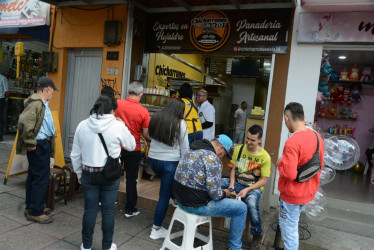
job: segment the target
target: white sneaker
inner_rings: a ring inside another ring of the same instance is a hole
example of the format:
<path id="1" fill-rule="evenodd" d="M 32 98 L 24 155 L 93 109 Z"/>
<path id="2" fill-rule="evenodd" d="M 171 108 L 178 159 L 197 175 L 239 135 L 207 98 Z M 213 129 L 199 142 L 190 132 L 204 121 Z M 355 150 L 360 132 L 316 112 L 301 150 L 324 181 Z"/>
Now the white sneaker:
<path id="1" fill-rule="evenodd" d="M 117 250 L 117 247 L 115 243 L 112 243 L 111 248 L 108 250 Z"/>
<path id="2" fill-rule="evenodd" d="M 83 244 L 82 242 L 80 249 L 83 250 L 91 250 L 91 248 L 88 249 L 84 248 Z"/>
<path id="3" fill-rule="evenodd" d="M 157 230 L 154 228 L 153 227 L 150 235 L 150 238 L 156 240 L 156 239 L 165 238 L 167 234 L 168 230 L 162 227 L 161 226 L 159 230 Z"/>

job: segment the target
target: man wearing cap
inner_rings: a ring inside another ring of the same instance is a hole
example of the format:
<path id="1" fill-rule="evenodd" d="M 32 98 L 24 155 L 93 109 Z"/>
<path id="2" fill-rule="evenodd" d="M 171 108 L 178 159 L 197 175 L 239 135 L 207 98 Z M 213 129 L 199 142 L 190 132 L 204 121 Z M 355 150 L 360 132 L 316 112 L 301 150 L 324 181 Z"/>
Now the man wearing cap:
<path id="1" fill-rule="evenodd" d="M 54 91 L 58 91 L 53 81 L 47 77 L 40 77 L 36 84 L 37 92 L 32 95 L 24 101 L 25 108 L 19 117 L 18 126 L 18 137 L 16 149 L 16 153 L 23 155 L 27 154 L 29 164 L 26 185 L 26 207 L 24 213 L 28 220 L 43 224 L 49 223 L 53 222 L 53 218 L 47 215 L 51 210 L 44 210 L 44 205 L 47 191 L 50 171 L 50 160 L 54 157 L 55 135 L 55 129 L 51 112 L 48 105 Z"/>
<path id="2" fill-rule="evenodd" d="M 271 160 L 270 155 L 259 145 L 262 141 L 263 129 L 258 125 L 253 125 L 248 130 L 246 144 L 236 147 L 231 162 L 233 166 L 230 173 L 230 179 L 224 178 L 221 183 L 221 188 L 227 188 L 247 205 L 248 211 L 250 215 L 251 227 L 251 233 L 253 237 L 250 247 L 250 249 L 260 249 L 262 237 L 262 230 L 259 206 L 259 202 L 265 185 L 266 184 L 271 173 Z"/>
<path id="3" fill-rule="evenodd" d="M 199 105 L 198 112 L 198 116 L 202 124 L 203 132 L 203 139 L 211 140 L 214 139 L 215 133 L 215 110 L 212 104 L 211 105 L 207 99 L 208 94 L 206 90 L 202 89 L 198 91 L 196 96 L 196 100 Z"/>
<path id="4" fill-rule="evenodd" d="M 230 236 L 228 245 L 230 249 L 241 249 L 242 245 L 241 239 L 245 226 L 247 211 L 246 204 L 238 200 L 225 198 L 231 196 L 230 191 L 226 189 L 222 190 L 220 184 L 221 182 L 222 164 L 220 159 L 227 155 L 231 159 L 229 152 L 232 145 L 231 139 L 225 135 L 219 135 L 218 137 L 210 141 L 204 139 L 201 141 L 196 141 L 191 144 L 188 153 L 179 161 L 174 178 L 172 193 L 178 204 L 182 209 L 189 213 L 206 216 L 217 217 L 231 217 L 230 230 Z"/>

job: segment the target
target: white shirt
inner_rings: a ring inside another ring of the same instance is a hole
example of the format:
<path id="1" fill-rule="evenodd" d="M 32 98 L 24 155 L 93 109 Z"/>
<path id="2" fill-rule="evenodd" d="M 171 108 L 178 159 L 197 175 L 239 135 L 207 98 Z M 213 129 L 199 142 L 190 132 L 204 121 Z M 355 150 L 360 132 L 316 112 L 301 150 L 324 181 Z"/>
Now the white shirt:
<path id="1" fill-rule="evenodd" d="M 5 92 L 9 91 L 9 87 L 7 78 L 4 75 L 0 74 L 0 98 L 5 98 Z"/>
<path id="2" fill-rule="evenodd" d="M 189 148 L 188 133 L 187 126 L 186 122 L 182 119 L 181 121 L 180 128 L 180 132 L 178 142 L 180 143 L 177 143 L 171 147 L 163 143 L 151 138 L 150 151 L 149 149 L 148 157 L 154 159 L 161 161 L 179 161 L 187 152 Z"/>
<path id="3" fill-rule="evenodd" d="M 246 111 L 244 111 L 244 110 L 240 108 L 236 110 L 234 116 L 236 119 L 236 130 L 245 130 L 246 122 Z"/>
<path id="4" fill-rule="evenodd" d="M 212 104 L 211 105 L 208 101 L 204 101 L 206 102 L 202 103 L 198 110 L 199 113 L 198 116 L 202 124 L 203 123 L 207 121 L 209 122 L 213 122 L 213 125 L 210 127 L 206 129 L 203 129 L 203 139 L 211 140 L 215 138 L 215 110 Z"/>
<path id="5" fill-rule="evenodd" d="M 75 132 L 71 157 L 73 167 L 79 178 L 81 178 L 82 168 L 83 165 L 94 167 L 104 167 L 107 160 L 107 155 L 99 137 L 98 133 L 102 133 L 105 142 L 111 157 L 116 158 L 120 157 L 121 147 L 122 146 L 128 151 L 134 151 L 136 144 L 134 138 L 124 123 L 115 119 L 114 115 L 110 114 L 100 115 L 96 118 L 96 114 L 92 114 L 89 118 L 80 122 Z"/>

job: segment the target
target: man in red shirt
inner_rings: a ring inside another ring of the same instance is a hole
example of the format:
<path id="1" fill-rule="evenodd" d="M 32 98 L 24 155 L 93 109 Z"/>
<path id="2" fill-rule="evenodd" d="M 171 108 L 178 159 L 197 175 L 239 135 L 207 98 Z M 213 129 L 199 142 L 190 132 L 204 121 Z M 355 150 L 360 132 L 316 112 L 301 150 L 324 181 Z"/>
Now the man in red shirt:
<path id="1" fill-rule="evenodd" d="M 280 204 L 279 223 L 282 235 L 284 241 L 285 249 L 298 249 L 299 242 L 298 225 L 299 217 L 306 204 L 313 200 L 319 186 L 319 180 L 320 172 L 310 179 L 302 183 L 295 181 L 297 174 L 297 169 L 311 160 L 317 148 L 317 137 L 319 141 L 319 155 L 321 167 L 323 167 L 324 147 L 323 139 L 312 130 L 305 126 L 303 106 L 300 103 L 292 102 L 285 107 L 284 114 L 285 124 L 291 134 L 285 144 L 282 157 L 278 160 L 277 164 L 279 172 L 279 177 L 278 188 L 280 192 Z"/>
<path id="2" fill-rule="evenodd" d="M 137 195 L 137 181 L 140 161 L 142 156 L 141 154 L 140 137 L 142 136 L 146 138 L 148 137 L 148 128 L 150 120 L 150 116 L 148 110 L 142 106 L 139 102 L 143 94 L 143 85 L 139 82 L 136 81 L 129 84 L 127 93 L 128 97 L 124 100 L 118 100 L 118 107 L 115 113 L 115 116 L 122 119 L 125 123 L 134 137 L 136 142 L 136 147 L 134 151 L 130 152 L 122 149 L 121 156 L 121 160 L 124 164 L 124 168 L 126 173 L 126 185 L 127 201 L 125 209 L 125 217 L 128 218 L 138 215 L 140 212 L 136 209 Z"/>

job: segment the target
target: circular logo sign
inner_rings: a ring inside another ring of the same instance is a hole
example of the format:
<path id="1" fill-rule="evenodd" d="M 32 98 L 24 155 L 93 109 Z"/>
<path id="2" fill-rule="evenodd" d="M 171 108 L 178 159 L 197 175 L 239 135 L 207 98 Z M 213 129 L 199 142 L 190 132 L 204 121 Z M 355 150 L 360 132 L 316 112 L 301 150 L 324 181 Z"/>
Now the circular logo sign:
<path id="1" fill-rule="evenodd" d="M 200 50 L 207 52 L 213 51 L 219 49 L 227 40 L 229 36 L 230 30 L 230 23 L 228 18 L 225 13 L 217 9 L 209 9 L 199 13 L 196 17 L 191 20 L 190 33 L 190 39 L 194 46 Z"/>

